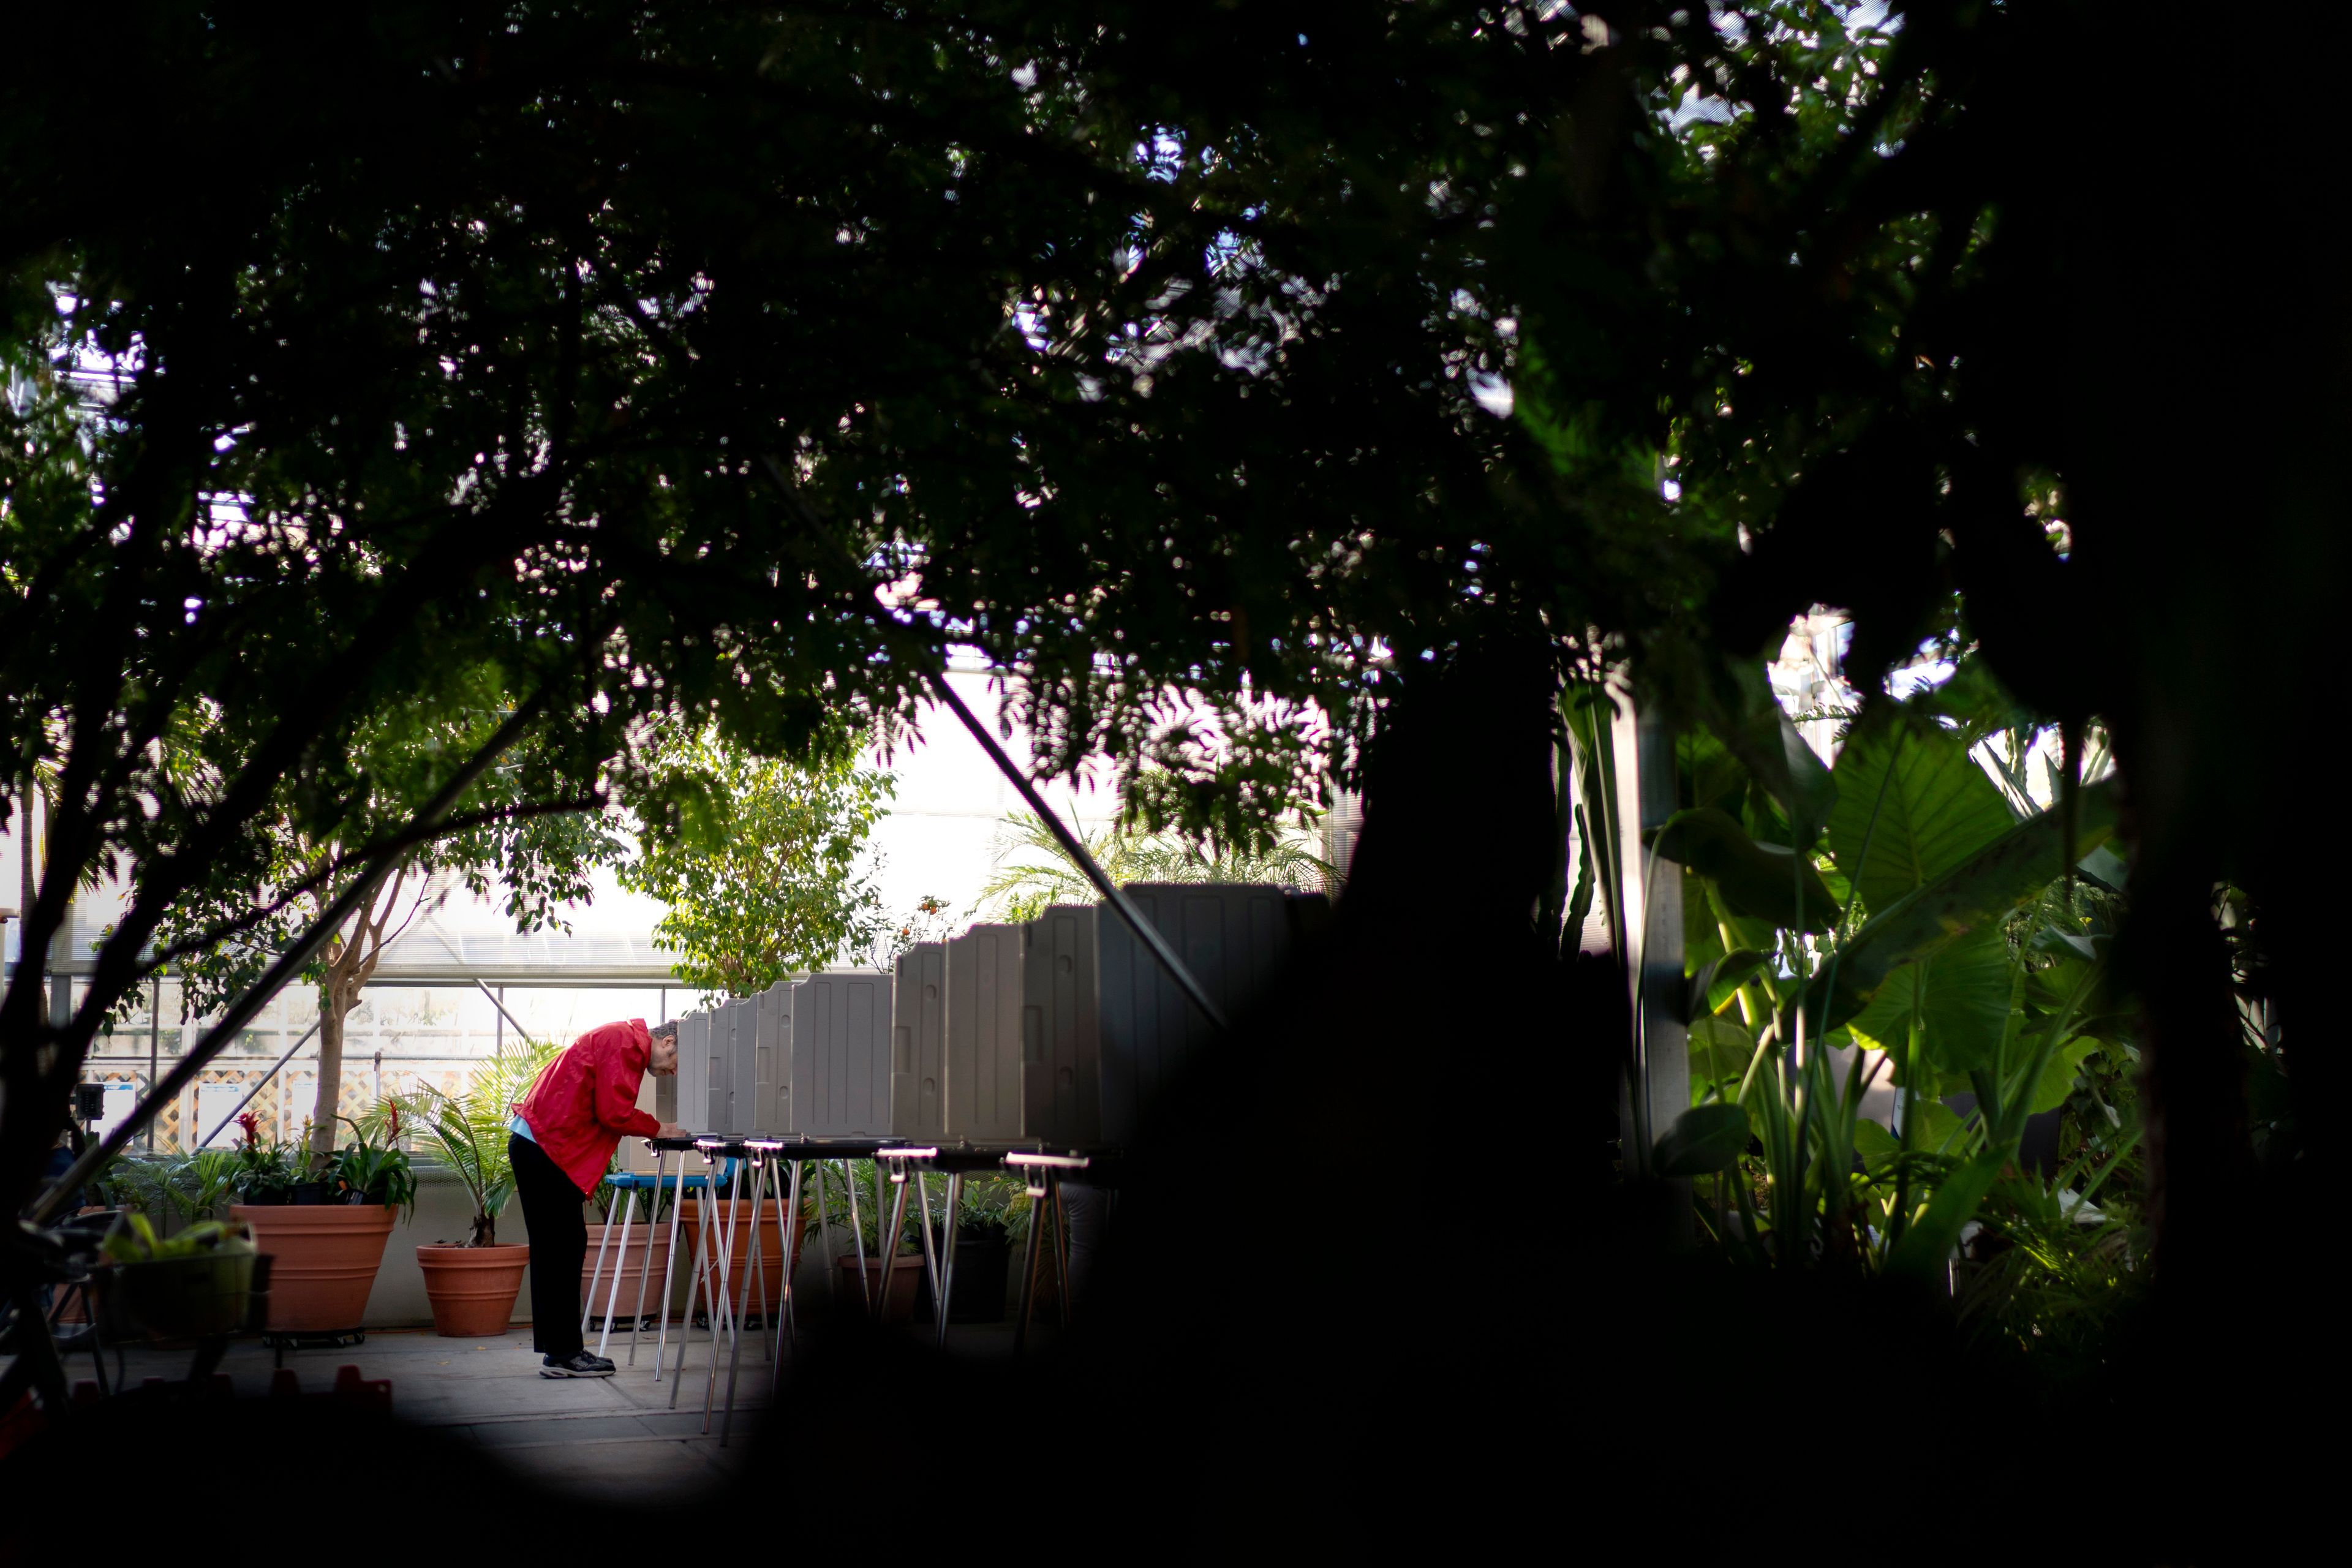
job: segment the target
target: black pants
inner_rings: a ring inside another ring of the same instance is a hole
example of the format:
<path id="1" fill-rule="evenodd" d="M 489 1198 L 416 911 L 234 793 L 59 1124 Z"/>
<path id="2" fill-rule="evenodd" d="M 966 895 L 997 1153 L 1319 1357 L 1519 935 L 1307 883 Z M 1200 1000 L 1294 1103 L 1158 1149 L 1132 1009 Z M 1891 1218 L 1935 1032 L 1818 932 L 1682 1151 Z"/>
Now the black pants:
<path id="1" fill-rule="evenodd" d="M 579 1353 L 582 1350 L 580 1276 L 585 1254 L 585 1229 L 583 1195 L 572 1181 L 533 1141 L 510 1133 L 509 1153 L 530 1239 L 530 1280 L 532 1293 L 534 1348 L 559 1360 Z"/>

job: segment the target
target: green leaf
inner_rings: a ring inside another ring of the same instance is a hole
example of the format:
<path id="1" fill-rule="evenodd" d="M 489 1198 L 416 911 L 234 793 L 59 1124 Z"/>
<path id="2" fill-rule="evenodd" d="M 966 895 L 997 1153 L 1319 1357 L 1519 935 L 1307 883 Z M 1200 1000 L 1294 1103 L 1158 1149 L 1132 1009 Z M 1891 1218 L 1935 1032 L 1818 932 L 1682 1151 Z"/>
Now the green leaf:
<path id="1" fill-rule="evenodd" d="M 1896 721 L 1873 726 L 1851 735 L 1835 768 L 1839 797 L 1828 823 L 1831 850 L 1841 870 L 1856 880 L 1865 905 L 1873 911 L 1885 910 L 1905 895 L 1931 883 L 2011 830 L 2015 822 L 2004 796 L 1958 740 L 1942 731 Z"/>
<path id="2" fill-rule="evenodd" d="M 1679 812 L 1657 831 L 1653 847 L 1655 853 L 1705 875 L 1715 886 L 1726 908 L 1733 913 L 1814 932 L 1830 931 L 1839 918 L 1839 907 L 1812 868 L 1785 847 L 1759 844 L 1727 813 L 1713 806 Z"/>
<path id="3" fill-rule="evenodd" d="M 2112 892 L 2124 892 L 2128 872 L 2126 864 L 2113 849 L 2103 845 L 2082 857 L 2078 863 L 2078 868 L 2084 876 Z"/>
<path id="4" fill-rule="evenodd" d="M 1861 1042 L 1901 1058 L 1916 1007 L 1921 1022 L 1924 1060 L 1942 1073 L 1958 1074 L 1996 1068 L 2011 1009 L 2013 961 L 1999 926 L 1988 924 L 1931 954 L 1897 969 L 1882 984 L 1866 1006 L 1846 1022 Z"/>
<path id="5" fill-rule="evenodd" d="M 1724 743 L 1788 815 L 1798 845 L 1810 847 L 1829 818 L 1841 795 L 1841 784 L 1804 741 L 1773 694 L 1760 662 L 1741 659 L 1729 669 L 1730 683 L 1738 701 L 1735 710 L 1718 713 L 1713 723 Z"/>
<path id="6" fill-rule="evenodd" d="M 1902 1146 L 1895 1135 L 1874 1121 L 1863 1116 L 1855 1121 L 1853 1141 L 1856 1151 L 1864 1162 L 1866 1171 L 1874 1177 L 1885 1172 L 1900 1153 Z"/>
<path id="7" fill-rule="evenodd" d="M 1738 988 L 1770 961 L 1768 954 L 1751 948 L 1741 948 L 1714 959 L 1690 980 L 1690 1018 L 1694 1020 L 1718 1012 L 1727 1006 Z"/>
<path id="8" fill-rule="evenodd" d="M 1703 1016 L 1690 1023 L 1687 1042 L 1690 1080 L 1695 1102 L 1708 1086 L 1717 1083 L 1737 1086 L 1743 1079 L 1756 1049 L 1755 1038 L 1744 1026 L 1729 1018 Z"/>
<path id="9" fill-rule="evenodd" d="M 2071 1094 L 2083 1061 L 2100 1049 L 2100 1042 L 2092 1037 L 2079 1037 L 2054 1047 L 2030 1097 L 2029 1112 L 2037 1114 L 2059 1109 Z"/>
<path id="10" fill-rule="evenodd" d="M 1935 1192 L 1925 1211 L 1890 1251 L 1885 1270 L 1889 1276 L 1939 1282 L 1961 1232 L 2000 1175 L 2007 1156 L 2001 1150 L 1987 1150 L 1956 1172 Z"/>
<path id="11" fill-rule="evenodd" d="M 1747 1147 L 1750 1135 L 1746 1111 L 1738 1104 L 1717 1103 L 1695 1107 L 1682 1113 L 1656 1145 L 1654 1168 L 1662 1176 L 1686 1177 L 1728 1169 Z"/>
<path id="12" fill-rule="evenodd" d="M 2057 878 L 2063 868 L 2058 814 L 2046 811 L 2017 826 L 1928 883 L 1884 908 L 1874 907 L 1874 918 L 1840 945 L 1834 961 L 1807 991 L 1807 1007 L 1815 1027 L 1824 1031 L 1855 1017 L 1895 970 L 2011 911 Z M 2105 842 L 2115 827 L 2115 796 L 2111 784 L 2085 786 L 2079 796 L 2078 844 Z"/>
<path id="13" fill-rule="evenodd" d="M 1964 1127 L 1961 1117 L 1937 1099 L 1926 1098 L 1934 1088 L 1923 1085 L 1921 1097 L 1911 1107 L 1911 1145 L 1915 1151 L 1934 1153 L 1958 1148 L 1957 1141 Z"/>

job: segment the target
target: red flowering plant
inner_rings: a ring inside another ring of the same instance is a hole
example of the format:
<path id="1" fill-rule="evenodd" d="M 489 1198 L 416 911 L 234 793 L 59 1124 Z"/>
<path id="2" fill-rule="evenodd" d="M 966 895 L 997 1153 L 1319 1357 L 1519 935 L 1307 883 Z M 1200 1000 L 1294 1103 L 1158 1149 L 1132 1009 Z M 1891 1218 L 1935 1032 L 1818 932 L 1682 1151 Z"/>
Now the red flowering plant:
<path id="1" fill-rule="evenodd" d="M 334 1184 L 334 1201 L 351 1204 L 379 1204 L 413 1212 L 416 1182 L 407 1153 L 399 1145 L 404 1125 L 400 1103 L 387 1096 L 358 1119 L 338 1118 L 353 1131 L 355 1140 L 334 1155 L 328 1173 Z"/>
<path id="2" fill-rule="evenodd" d="M 284 1204 L 291 1201 L 292 1189 L 300 1178 L 289 1144 L 275 1140 L 264 1141 L 260 1115 L 249 1110 L 239 1112 L 235 1120 L 244 1136 L 235 1150 L 227 1184 L 243 1204 Z"/>

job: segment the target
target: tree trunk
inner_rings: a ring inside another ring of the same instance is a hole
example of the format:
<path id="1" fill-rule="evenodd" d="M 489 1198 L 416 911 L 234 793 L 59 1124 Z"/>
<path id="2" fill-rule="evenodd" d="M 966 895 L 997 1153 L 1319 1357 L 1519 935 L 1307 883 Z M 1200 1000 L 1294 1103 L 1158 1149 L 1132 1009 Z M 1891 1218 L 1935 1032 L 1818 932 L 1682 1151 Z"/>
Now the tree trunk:
<path id="1" fill-rule="evenodd" d="M 406 927 L 406 917 L 394 928 L 391 917 L 401 907 L 405 871 L 387 877 L 352 915 L 349 928 L 328 942 L 323 974 L 320 987 L 319 1074 L 308 1146 L 314 1160 L 331 1155 L 336 1145 L 345 1022 L 375 969 L 386 942 Z M 425 907 L 424 888 L 407 910 L 410 919 Z"/>
<path id="2" fill-rule="evenodd" d="M 345 1019 L 349 1005 L 338 997 L 338 988 L 332 982 L 320 985 L 319 1050 L 317 1087 L 310 1119 L 309 1148 L 314 1158 L 332 1153 L 335 1143 L 335 1120 L 339 1108 Z"/>
<path id="3" fill-rule="evenodd" d="M 20 802 L 20 894 L 17 906 L 20 931 L 25 930 L 37 895 L 34 838 L 37 789 L 35 781 L 28 776 Z M 31 957 L 30 948 L 20 946 L 20 959 Z"/>

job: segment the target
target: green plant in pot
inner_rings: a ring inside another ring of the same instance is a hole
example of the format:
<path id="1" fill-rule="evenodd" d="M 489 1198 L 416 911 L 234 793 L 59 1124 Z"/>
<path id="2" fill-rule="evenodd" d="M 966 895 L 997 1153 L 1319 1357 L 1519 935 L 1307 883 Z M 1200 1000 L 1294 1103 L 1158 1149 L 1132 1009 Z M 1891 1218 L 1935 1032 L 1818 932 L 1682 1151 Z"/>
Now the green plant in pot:
<path id="1" fill-rule="evenodd" d="M 236 1195 L 233 1179 L 238 1168 L 238 1151 L 206 1148 L 191 1154 L 125 1155 L 110 1163 L 94 1184 L 107 1207 L 138 1210 L 168 1228 L 174 1220 L 184 1223 L 216 1218 L 215 1210 Z"/>
<path id="2" fill-rule="evenodd" d="M 236 1119 L 243 1136 L 230 1155 L 232 1163 L 226 1180 L 238 1203 L 248 1205 L 285 1205 L 294 1203 L 296 1187 L 302 1183 L 301 1172 L 307 1162 L 297 1156 L 296 1146 L 278 1141 L 265 1142 L 259 1138 L 259 1116 L 250 1110 L 240 1112 Z"/>
<path id="3" fill-rule="evenodd" d="M 479 1337 L 502 1333 L 511 1318 L 530 1257 L 528 1244 L 499 1244 L 496 1222 L 514 1194 L 514 1176 L 507 1149 L 513 1108 L 561 1047 L 544 1042 L 522 1051 L 478 1064 L 463 1091 L 454 1094 L 431 1087 L 387 1099 L 362 1121 L 371 1130 L 398 1123 L 465 1186 L 474 1206 L 469 1231 L 465 1239 L 418 1245 L 416 1251 L 437 1331 L 446 1337 Z"/>
<path id="4" fill-rule="evenodd" d="M 257 1249 L 242 1223 L 205 1222 L 192 1226 L 167 1239 L 159 1236 L 146 1214 L 132 1210 L 100 1246 L 109 1264 L 101 1294 L 118 1332 L 126 1327 L 159 1342 L 217 1338 L 245 1326 Z"/>
<path id="5" fill-rule="evenodd" d="M 230 1215 L 250 1229 L 261 1252 L 272 1258 L 267 1328 L 275 1334 L 340 1337 L 358 1333 L 393 1223 L 415 1193 L 406 1160 L 384 1140 L 362 1132 L 356 1145 L 336 1153 L 313 1154 L 307 1136 L 298 1144 L 264 1142 L 257 1117 L 248 1111 L 237 1118 L 245 1137 L 221 1170 L 237 1199 Z"/>
<path id="6" fill-rule="evenodd" d="M 348 1204 L 375 1204 L 413 1214 L 416 1183 L 410 1160 L 397 1143 L 404 1126 L 398 1105 L 389 1104 L 383 1118 L 372 1118 L 365 1123 L 343 1118 L 358 1141 L 338 1152 L 328 1167 L 337 1200 Z"/>
<path id="7" fill-rule="evenodd" d="M 953 1322 L 992 1322 L 1003 1320 L 1013 1260 L 1024 1245 L 1034 1210 L 1024 1181 L 999 1174 L 966 1178 L 955 1218 L 957 1235 L 949 1316 Z"/>
<path id="8" fill-rule="evenodd" d="M 814 1165 L 824 1196 L 823 1212 L 831 1226 L 855 1234 L 856 1245 L 835 1242 L 835 1267 L 842 1271 L 840 1300 L 853 1306 L 881 1288 L 884 1266 L 881 1236 L 887 1224 L 893 1192 L 887 1179 L 877 1178 L 874 1161 L 847 1161 L 847 1182 L 842 1171 L 826 1163 Z M 904 1214 L 890 1253 L 894 1268 L 888 1321 L 910 1320 L 924 1278 L 919 1215 L 910 1174 Z M 856 1284 L 862 1247 L 866 1276 L 864 1290 Z M 852 1183 L 857 1194 L 855 1215 L 849 1200 Z M 804 1210 L 815 1208 L 814 1198 L 803 1196 Z M 939 1215 L 934 1210 L 935 1239 Z"/>

